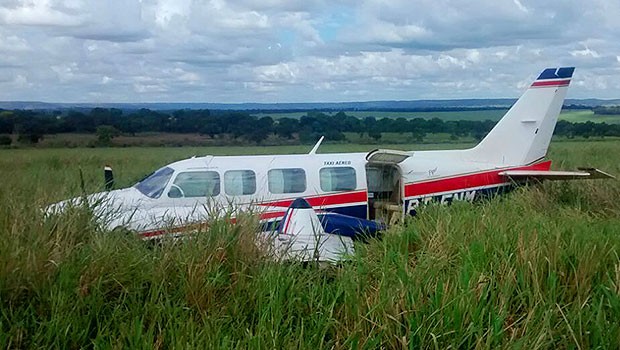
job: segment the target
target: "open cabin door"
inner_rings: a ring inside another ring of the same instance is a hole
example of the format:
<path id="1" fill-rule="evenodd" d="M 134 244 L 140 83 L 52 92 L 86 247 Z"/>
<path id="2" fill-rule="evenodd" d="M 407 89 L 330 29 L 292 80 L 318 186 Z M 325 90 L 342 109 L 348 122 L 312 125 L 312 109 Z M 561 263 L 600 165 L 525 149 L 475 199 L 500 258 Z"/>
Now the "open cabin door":
<path id="1" fill-rule="evenodd" d="M 367 162 L 366 167 L 366 176 L 368 192 L 368 215 L 369 219 L 377 219 L 389 224 L 394 224 L 402 219 L 404 211 L 402 203 L 402 175 L 400 169 L 399 164 L 411 156 L 411 152 L 377 149 L 368 153 L 366 157 Z"/>

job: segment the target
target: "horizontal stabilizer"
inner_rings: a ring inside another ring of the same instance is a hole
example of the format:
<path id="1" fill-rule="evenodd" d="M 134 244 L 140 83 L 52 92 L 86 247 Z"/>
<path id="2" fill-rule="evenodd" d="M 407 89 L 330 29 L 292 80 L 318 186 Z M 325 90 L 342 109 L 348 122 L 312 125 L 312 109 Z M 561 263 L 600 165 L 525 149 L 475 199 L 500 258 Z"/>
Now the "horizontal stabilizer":
<path id="1" fill-rule="evenodd" d="M 597 169 L 591 168 L 579 168 L 580 171 L 547 171 L 525 170 L 510 170 L 498 173 L 499 175 L 507 177 L 514 180 L 528 179 L 549 180 L 559 180 L 582 179 L 591 179 L 614 178 L 615 177 Z"/>

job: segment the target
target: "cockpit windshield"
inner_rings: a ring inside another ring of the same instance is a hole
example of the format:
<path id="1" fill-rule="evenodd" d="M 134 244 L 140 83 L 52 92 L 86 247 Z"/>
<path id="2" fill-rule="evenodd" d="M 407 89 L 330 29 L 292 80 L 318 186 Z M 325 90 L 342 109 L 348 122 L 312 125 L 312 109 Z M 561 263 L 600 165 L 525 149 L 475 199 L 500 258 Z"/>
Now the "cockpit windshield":
<path id="1" fill-rule="evenodd" d="M 133 186 L 143 194 L 151 198 L 159 198 L 171 177 L 174 172 L 174 170 L 168 167 L 163 167 L 136 184 Z"/>

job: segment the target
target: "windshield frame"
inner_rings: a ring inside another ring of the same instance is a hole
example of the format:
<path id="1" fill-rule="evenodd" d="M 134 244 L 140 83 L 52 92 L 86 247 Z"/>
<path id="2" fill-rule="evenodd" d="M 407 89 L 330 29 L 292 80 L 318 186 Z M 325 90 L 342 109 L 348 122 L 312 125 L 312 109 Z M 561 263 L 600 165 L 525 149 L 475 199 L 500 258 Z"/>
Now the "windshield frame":
<path id="1" fill-rule="evenodd" d="M 133 187 L 146 196 L 155 199 L 159 198 L 162 194 L 170 181 L 172 177 L 175 172 L 175 170 L 167 166 L 165 166 L 157 170 L 146 177 L 142 180 L 135 184 Z"/>

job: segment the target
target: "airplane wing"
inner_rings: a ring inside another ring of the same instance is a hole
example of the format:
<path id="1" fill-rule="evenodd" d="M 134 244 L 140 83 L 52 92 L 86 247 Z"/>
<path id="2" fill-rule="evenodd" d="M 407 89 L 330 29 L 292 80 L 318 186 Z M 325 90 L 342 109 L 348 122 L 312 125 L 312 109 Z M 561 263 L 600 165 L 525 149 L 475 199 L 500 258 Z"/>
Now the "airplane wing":
<path id="1" fill-rule="evenodd" d="M 595 168 L 578 168 L 579 171 L 547 171 L 525 170 L 509 170 L 499 173 L 500 176 L 504 176 L 514 180 L 532 179 L 543 180 L 559 180 L 582 179 L 594 179 L 615 178 L 614 176 Z"/>

